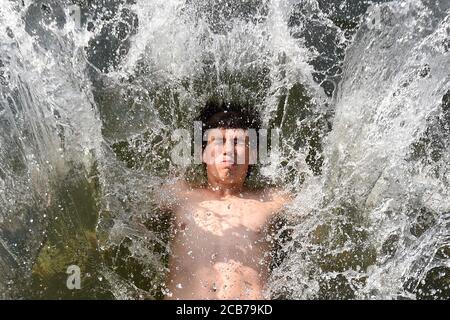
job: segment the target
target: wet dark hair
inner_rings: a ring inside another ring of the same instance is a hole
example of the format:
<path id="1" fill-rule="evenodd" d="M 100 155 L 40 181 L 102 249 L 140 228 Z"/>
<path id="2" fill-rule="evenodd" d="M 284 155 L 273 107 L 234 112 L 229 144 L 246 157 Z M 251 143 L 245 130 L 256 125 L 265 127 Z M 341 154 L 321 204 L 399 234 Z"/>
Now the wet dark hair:
<path id="1" fill-rule="evenodd" d="M 261 127 L 261 121 L 259 111 L 252 105 L 247 102 L 230 101 L 214 98 L 210 98 L 206 102 L 199 115 L 194 121 L 202 121 L 202 133 L 209 129 L 219 128 L 230 129 L 255 129 L 257 132 Z M 202 153 L 205 149 L 208 141 L 202 141 Z M 250 174 L 252 165 L 250 165 L 247 174 L 247 178 Z M 259 140 L 257 134 L 257 149 L 259 146 Z"/>

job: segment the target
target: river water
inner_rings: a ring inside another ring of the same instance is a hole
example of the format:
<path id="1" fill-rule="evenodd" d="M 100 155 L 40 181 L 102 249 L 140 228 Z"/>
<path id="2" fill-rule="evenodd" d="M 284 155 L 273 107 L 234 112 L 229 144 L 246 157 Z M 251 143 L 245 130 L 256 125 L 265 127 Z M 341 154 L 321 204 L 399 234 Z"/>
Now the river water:
<path id="1" fill-rule="evenodd" d="M 233 0 L 213 1 L 201 0 L 20 1 L 0 0 L 0 293 L 0 298 L 78 298 L 161 299 L 165 291 L 163 283 L 169 253 L 168 214 L 156 207 L 152 196 L 160 184 L 184 176 L 201 178 L 202 170 L 194 165 L 182 167 L 171 162 L 172 132 L 178 128 L 193 130 L 193 119 L 208 96 L 245 99 L 257 107 L 267 128 L 279 128 L 281 148 L 270 164 L 262 165 L 254 179 L 264 179 L 283 186 L 295 194 L 295 199 L 284 212 L 286 223 L 274 236 L 282 239 L 288 233 L 266 290 L 267 297 L 289 299 L 448 299 L 450 295 L 450 201 L 449 195 L 450 146 L 450 0 L 371 1 L 335 0 Z M 66 285 L 68 266 L 78 265 L 82 274 L 81 290 L 69 290 Z"/>

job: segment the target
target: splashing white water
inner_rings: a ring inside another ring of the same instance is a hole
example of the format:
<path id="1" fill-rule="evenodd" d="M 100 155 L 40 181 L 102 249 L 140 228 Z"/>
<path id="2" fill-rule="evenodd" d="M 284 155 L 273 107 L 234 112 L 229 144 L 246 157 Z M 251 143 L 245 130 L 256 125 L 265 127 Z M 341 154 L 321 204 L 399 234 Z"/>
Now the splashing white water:
<path id="1" fill-rule="evenodd" d="M 298 298 L 361 298 L 434 297 L 445 297 L 448 292 L 448 216 L 448 143 L 445 96 L 449 89 L 449 1 L 397 1 L 373 6 L 363 15 L 369 3 L 353 8 L 347 1 L 287 1 L 263 0 L 229 1 L 167 1 L 116 1 L 82 8 L 80 25 L 69 19 L 69 3 L 30 1 L 23 6 L 3 1 L 0 10 L 1 41 L 0 154 L 0 256 L 0 289 L 11 287 L 11 278 L 38 274 L 49 293 L 53 279 L 42 276 L 53 270 L 58 274 L 60 266 L 44 269 L 47 251 L 72 258 L 62 247 L 74 245 L 51 235 L 51 228 L 64 239 L 71 228 L 58 226 L 55 219 L 65 219 L 90 244 L 92 236 L 76 226 L 86 224 L 95 229 L 100 259 L 86 264 L 99 270 L 98 280 L 85 293 L 92 298 L 104 289 L 117 298 L 157 297 L 160 290 L 168 244 L 158 227 L 159 215 L 149 194 L 159 183 L 185 172 L 167 162 L 171 130 L 182 126 L 191 129 L 191 120 L 207 96 L 214 93 L 243 96 L 259 107 L 265 124 L 281 127 L 283 150 L 277 162 L 260 170 L 267 177 L 280 179 L 298 195 L 287 212 L 288 224 L 292 239 L 283 245 L 284 259 L 274 271 L 267 292 L 273 297 Z M 354 37 L 351 25 L 363 18 Z M 22 292 L 32 285 L 25 280 Z M 431 276 L 435 269 L 445 276 Z M 3 290 L 5 298 L 15 293 Z M 58 296 L 60 291 L 42 295 Z"/>

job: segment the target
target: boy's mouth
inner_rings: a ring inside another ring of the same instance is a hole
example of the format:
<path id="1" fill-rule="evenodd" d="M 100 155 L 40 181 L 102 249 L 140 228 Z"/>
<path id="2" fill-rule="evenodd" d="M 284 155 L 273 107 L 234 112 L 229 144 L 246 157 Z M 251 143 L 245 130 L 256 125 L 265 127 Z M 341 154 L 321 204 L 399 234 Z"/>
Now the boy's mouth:
<path id="1" fill-rule="evenodd" d="M 235 166 L 236 164 L 234 163 L 234 159 L 228 158 L 226 158 L 222 160 L 222 164 Z"/>

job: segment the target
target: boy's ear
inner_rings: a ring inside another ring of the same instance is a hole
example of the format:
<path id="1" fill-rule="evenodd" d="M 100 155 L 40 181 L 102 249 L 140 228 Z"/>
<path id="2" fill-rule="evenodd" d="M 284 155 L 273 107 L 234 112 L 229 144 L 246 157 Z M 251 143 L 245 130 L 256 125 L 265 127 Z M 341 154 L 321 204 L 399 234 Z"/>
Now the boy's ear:
<path id="1" fill-rule="evenodd" d="M 206 152 L 207 148 L 205 147 L 202 152 L 202 164 L 206 165 L 205 166 L 205 169 L 208 164 L 207 161 L 205 161 L 207 153 Z"/>

